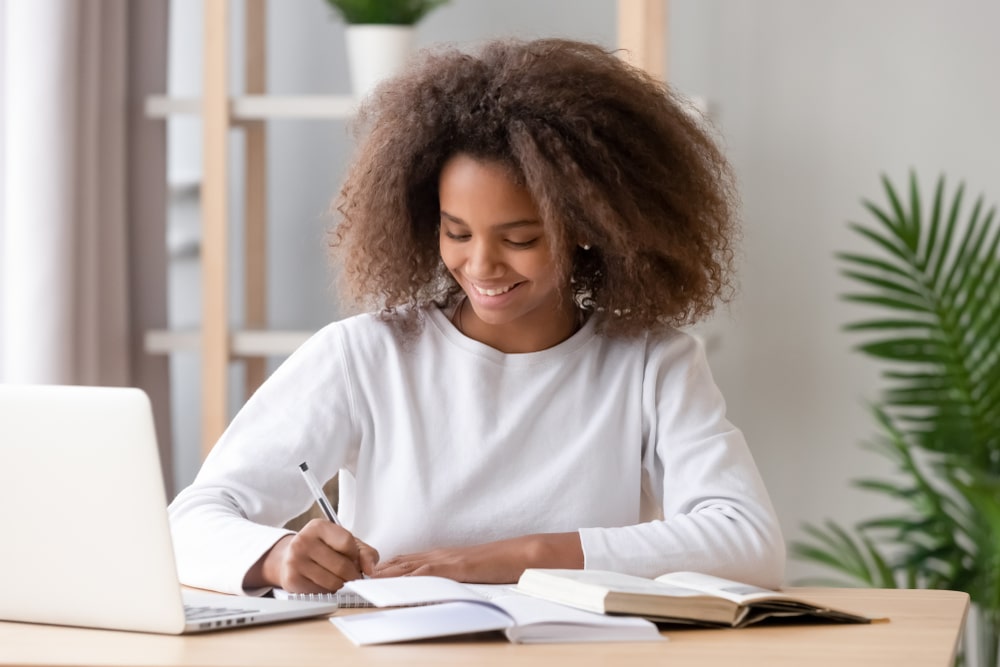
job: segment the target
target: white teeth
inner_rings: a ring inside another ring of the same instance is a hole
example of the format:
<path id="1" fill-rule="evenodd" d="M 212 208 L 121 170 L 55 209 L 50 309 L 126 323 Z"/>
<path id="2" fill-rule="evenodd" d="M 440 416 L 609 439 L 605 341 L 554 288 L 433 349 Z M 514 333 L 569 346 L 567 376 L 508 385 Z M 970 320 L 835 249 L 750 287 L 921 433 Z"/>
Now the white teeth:
<path id="1" fill-rule="evenodd" d="M 506 287 L 495 289 L 484 289 L 477 286 L 474 286 L 477 292 L 478 292 L 482 295 L 489 296 L 497 296 L 505 293 L 509 291 L 514 287 L 511 285 Z"/>

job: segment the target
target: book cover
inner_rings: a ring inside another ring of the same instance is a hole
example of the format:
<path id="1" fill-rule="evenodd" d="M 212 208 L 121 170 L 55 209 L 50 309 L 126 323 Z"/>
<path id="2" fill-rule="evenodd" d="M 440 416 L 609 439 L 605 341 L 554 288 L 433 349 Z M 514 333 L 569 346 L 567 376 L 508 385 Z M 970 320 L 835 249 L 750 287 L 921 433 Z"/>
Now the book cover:
<path id="1" fill-rule="evenodd" d="M 596 613 L 634 615 L 669 623 L 697 624 L 724 627 L 743 627 L 769 618 L 784 617 L 810 617 L 837 622 L 866 623 L 878 620 L 817 604 L 783 593 L 713 576 L 691 572 L 677 572 L 650 579 L 608 571 L 592 570 L 527 569 L 520 578 L 517 589 L 526 594 Z"/>

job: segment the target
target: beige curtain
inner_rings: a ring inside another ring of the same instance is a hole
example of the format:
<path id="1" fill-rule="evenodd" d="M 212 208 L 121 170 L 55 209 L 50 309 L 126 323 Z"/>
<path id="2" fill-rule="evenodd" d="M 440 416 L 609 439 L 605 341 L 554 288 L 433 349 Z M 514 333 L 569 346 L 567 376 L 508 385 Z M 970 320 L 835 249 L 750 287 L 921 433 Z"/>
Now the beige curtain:
<path id="1" fill-rule="evenodd" d="M 170 462 L 168 360 L 143 354 L 143 331 L 167 325 L 165 224 L 166 212 L 165 125 L 143 117 L 143 100 L 147 94 L 166 91 L 168 0 L 0 0 L 3 72 L 0 88 L 3 119 L 0 146 L 3 153 L 0 232 L 0 382 L 139 386 L 149 393 L 155 408 L 166 481 L 173 480 Z"/>

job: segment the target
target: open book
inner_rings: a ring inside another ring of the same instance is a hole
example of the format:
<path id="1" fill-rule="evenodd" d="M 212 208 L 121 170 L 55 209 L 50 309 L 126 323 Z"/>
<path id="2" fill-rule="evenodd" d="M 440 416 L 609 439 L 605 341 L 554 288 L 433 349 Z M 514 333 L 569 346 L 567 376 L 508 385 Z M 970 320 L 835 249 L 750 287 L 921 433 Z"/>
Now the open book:
<path id="1" fill-rule="evenodd" d="M 513 592 L 488 599 L 470 587 L 445 578 L 413 576 L 393 578 L 358 580 L 346 583 L 345 588 L 358 594 L 378 607 L 404 607 L 354 615 L 333 617 L 330 621 L 356 645 L 392 643 L 500 630 L 513 643 L 542 643 L 620 641 L 659 641 L 663 639 L 655 625 L 641 618 L 608 616 L 580 610 Z"/>
<path id="2" fill-rule="evenodd" d="M 612 572 L 593 570 L 528 569 L 521 576 L 517 589 L 529 595 L 594 612 L 641 616 L 661 622 L 730 627 L 743 627 L 771 617 L 813 617 L 837 622 L 866 623 L 877 620 L 848 612 L 834 609 L 782 593 L 708 575 L 690 572 L 675 572 L 660 576 L 654 580 Z"/>

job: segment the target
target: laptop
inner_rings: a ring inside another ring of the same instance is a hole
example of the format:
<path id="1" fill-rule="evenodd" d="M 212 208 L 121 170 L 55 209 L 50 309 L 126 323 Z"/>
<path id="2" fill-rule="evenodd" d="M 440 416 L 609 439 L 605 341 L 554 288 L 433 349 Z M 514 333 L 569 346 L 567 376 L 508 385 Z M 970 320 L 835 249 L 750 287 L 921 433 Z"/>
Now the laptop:
<path id="1" fill-rule="evenodd" d="M 338 604 L 235 596 L 182 588 L 177 574 L 166 509 L 167 505 L 150 403 L 143 390 L 131 388 L 0 385 L 0 534 L 4 535 L 0 555 L 0 620 L 176 634 L 224 629 L 331 614 Z"/>

